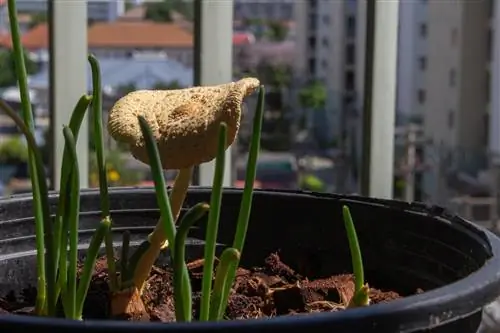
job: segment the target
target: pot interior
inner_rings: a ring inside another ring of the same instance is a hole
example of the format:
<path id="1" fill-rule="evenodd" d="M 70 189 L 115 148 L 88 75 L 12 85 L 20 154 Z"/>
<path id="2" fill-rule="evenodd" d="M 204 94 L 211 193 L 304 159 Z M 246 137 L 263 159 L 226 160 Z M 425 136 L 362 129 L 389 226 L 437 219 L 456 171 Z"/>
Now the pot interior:
<path id="1" fill-rule="evenodd" d="M 278 252 L 283 261 L 301 274 L 311 278 L 316 278 L 351 272 L 351 261 L 342 216 L 342 205 L 347 203 L 350 207 L 357 231 L 364 261 L 366 280 L 370 285 L 396 291 L 403 295 L 414 294 L 417 289 L 429 290 L 460 280 L 481 267 L 491 255 L 488 241 L 483 233 L 462 223 L 453 223 L 441 217 L 432 217 L 432 212 L 424 209 L 411 211 L 381 204 L 372 204 L 357 197 L 356 202 L 343 202 L 344 197 L 259 191 L 254 194 L 253 208 L 241 263 L 243 267 L 261 266 L 265 258 L 271 253 Z M 18 200 L 0 200 L 0 296 L 12 291 L 20 292 L 25 288 L 36 285 L 35 229 L 30 198 L 21 196 Z M 124 229 L 131 232 L 132 245 L 138 245 L 151 231 L 159 216 L 153 189 L 112 189 L 110 193 L 114 228 L 114 238 L 118 249 Z M 81 255 L 83 256 L 92 234 L 100 219 L 98 191 L 83 191 L 81 200 L 80 233 Z M 225 190 L 219 232 L 219 250 L 232 243 L 241 199 L 241 190 Z M 206 221 L 201 221 L 191 231 L 186 253 L 188 260 L 202 258 Z M 210 189 L 195 189 L 190 191 L 185 203 L 185 209 L 201 201 L 210 202 Z M 158 265 L 169 264 L 168 251 L 164 251 L 159 259 Z M 50 198 L 54 210 L 57 202 L 55 195 Z"/>

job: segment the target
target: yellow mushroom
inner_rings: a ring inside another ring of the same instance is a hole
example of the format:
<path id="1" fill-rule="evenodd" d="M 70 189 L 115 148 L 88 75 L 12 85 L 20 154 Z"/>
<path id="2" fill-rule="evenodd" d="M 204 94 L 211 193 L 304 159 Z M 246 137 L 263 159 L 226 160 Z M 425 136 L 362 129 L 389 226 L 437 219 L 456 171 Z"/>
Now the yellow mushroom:
<path id="1" fill-rule="evenodd" d="M 118 100 L 109 112 L 108 125 L 109 134 L 117 141 L 128 144 L 132 155 L 138 160 L 148 164 L 148 156 L 137 116 L 143 116 L 148 122 L 157 143 L 163 169 L 179 169 L 170 197 L 173 219 L 177 220 L 191 179 L 193 167 L 199 164 L 213 160 L 216 156 L 219 126 L 221 122 L 227 123 L 227 138 L 226 149 L 235 141 L 240 124 L 242 100 L 255 91 L 260 84 L 257 78 L 245 78 L 235 82 L 213 86 L 206 86 L 172 90 L 141 90 L 130 93 Z M 168 246 L 162 224 L 158 223 L 153 233 L 149 236 L 150 248 L 140 261 L 134 276 L 134 284 L 140 291 L 162 247 Z"/>

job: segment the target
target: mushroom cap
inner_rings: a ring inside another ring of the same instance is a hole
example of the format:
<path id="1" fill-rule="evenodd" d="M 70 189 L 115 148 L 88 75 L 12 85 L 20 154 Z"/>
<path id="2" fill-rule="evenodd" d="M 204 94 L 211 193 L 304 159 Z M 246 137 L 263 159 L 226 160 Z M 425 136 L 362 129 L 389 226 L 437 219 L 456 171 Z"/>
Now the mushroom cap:
<path id="1" fill-rule="evenodd" d="M 117 141 L 128 144 L 133 157 L 149 165 L 149 160 L 143 136 L 139 125 L 138 116 L 143 116 L 149 124 L 158 147 L 162 165 L 164 169 L 182 169 L 214 160 L 217 152 L 219 127 L 222 121 L 227 124 L 227 136 L 226 149 L 233 143 L 239 129 L 241 114 L 241 106 L 244 98 L 254 92 L 260 84 L 259 80 L 254 78 L 245 78 L 235 82 L 213 86 L 205 86 L 172 90 L 141 90 L 130 93 L 119 99 L 110 110 L 108 118 L 108 132 Z"/>

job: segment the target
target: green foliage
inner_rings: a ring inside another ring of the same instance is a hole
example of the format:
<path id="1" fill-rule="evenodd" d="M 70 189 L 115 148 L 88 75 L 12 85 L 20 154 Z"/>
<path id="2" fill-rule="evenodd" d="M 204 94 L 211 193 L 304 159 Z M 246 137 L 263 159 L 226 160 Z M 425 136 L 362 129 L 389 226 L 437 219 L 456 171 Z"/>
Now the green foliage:
<path id="1" fill-rule="evenodd" d="M 48 22 L 48 16 L 47 12 L 38 12 L 40 13 L 32 14 L 31 17 L 31 21 L 29 25 L 31 29 L 40 24 Z"/>
<path id="2" fill-rule="evenodd" d="M 150 20 L 157 22 L 172 22 L 174 12 L 181 14 L 186 20 L 192 21 L 194 17 L 194 9 L 193 2 L 189 1 L 177 0 L 164 0 L 159 2 L 150 2 L 146 4 L 146 8 L 145 19 Z"/>
<path id="3" fill-rule="evenodd" d="M 167 83 L 163 82 L 158 82 L 154 85 L 153 89 L 160 90 L 166 90 L 181 89 L 182 87 L 182 85 L 177 81 L 172 81 Z"/>
<path id="4" fill-rule="evenodd" d="M 116 88 L 118 94 L 121 95 L 125 95 L 133 91 L 137 90 L 135 85 L 136 84 L 130 83 L 122 85 L 121 85 Z"/>
<path id="5" fill-rule="evenodd" d="M 111 186 L 132 186 L 137 184 L 144 178 L 144 174 L 137 170 L 131 169 L 127 166 L 126 161 L 122 152 L 118 150 L 114 151 L 108 151 L 106 155 L 106 166 L 109 184 Z M 96 186 L 99 184 L 97 158 L 95 152 L 92 152 L 89 157 L 90 161 L 90 176 L 91 186 Z"/>
<path id="6" fill-rule="evenodd" d="M 150 2 L 146 4 L 145 19 L 150 20 L 157 22 L 172 22 L 172 9 L 173 11 L 172 1 L 166 0 L 159 2 Z"/>
<path id="7" fill-rule="evenodd" d="M 14 137 L 4 141 L 0 145 L 0 163 L 23 163 L 27 162 L 28 158 L 28 148 L 24 142 L 22 141 L 20 137 Z"/>
<path id="8" fill-rule="evenodd" d="M 259 78 L 261 82 L 268 86 L 275 88 L 281 88 L 289 85 L 292 79 L 292 68 L 285 64 L 273 64 L 266 61 L 262 61 L 255 67 L 255 76 Z"/>
<path id="9" fill-rule="evenodd" d="M 14 50 L 5 50 L 0 52 L 0 69 L 1 67 L 0 76 L 0 87 L 6 87 L 15 86 L 17 83 L 17 77 L 15 67 L 15 61 Z M 24 59 L 26 66 L 26 70 L 28 75 L 35 74 L 38 69 L 37 65 L 29 58 L 27 52 L 23 51 L 24 55 Z"/>
<path id="10" fill-rule="evenodd" d="M 308 108 L 316 110 L 321 109 L 325 107 L 327 95 L 327 91 L 325 85 L 318 81 L 314 81 L 305 87 L 299 92 L 299 101 L 302 107 Z"/>
<path id="11" fill-rule="evenodd" d="M 267 31 L 267 37 L 271 40 L 276 42 L 280 42 L 285 40 L 287 37 L 288 33 L 288 29 L 283 22 L 272 20 L 274 21 L 269 21 L 267 25 L 268 30 Z"/>

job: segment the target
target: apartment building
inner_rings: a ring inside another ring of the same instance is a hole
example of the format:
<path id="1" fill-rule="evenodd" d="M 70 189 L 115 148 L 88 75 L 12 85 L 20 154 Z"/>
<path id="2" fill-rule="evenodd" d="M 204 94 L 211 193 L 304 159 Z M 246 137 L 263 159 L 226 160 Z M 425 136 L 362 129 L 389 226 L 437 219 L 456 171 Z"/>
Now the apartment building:
<path id="1" fill-rule="evenodd" d="M 332 137 L 341 137 L 346 127 L 344 124 L 355 99 L 355 68 L 356 14 L 356 0 L 336 1 L 312 0 L 308 1 L 296 1 L 294 9 L 297 51 L 295 65 L 296 83 L 299 88 L 314 80 L 318 80 L 324 83 L 328 93 L 324 124 L 328 125 L 322 129 L 330 133 Z"/>
<path id="2" fill-rule="evenodd" d="M 272 20 L 289 21 L 293 19 L 293 12 L 294 4 L 299 1 L 291 0 L 234 0 L 234 20 L 249 19 L 257 19 Z"/>
<path id="3" fill-rule="evenodd" d="M 398 50 L 397 92 L 396 111 L 405 118 L 415 117 L 419 117 L 423 115 L 423 106 L 420 99 L 424 97 L 422 92 L 425 88 L 426 83 L 425 78 L 428 68 L 427 49 L 428 33 L 427 10 L 428 1 L 401 1 L 399 8 L 399 27 Z"/>
<path id="4" fill-rule="evenodd" d="M 87 0 L 88 15 L 88 19 L 94 21 L 113 21 L 125 13 L 125 0 Z M 48 7 L 48 0 L 16 0 L 16 4 L 18 12 L 32 14 L 43 13 L 47 13 Z M 6 1 L 0 0 L 0 22 L 5 21 L 7 18 Z M 3 10 L 2 10 L 2 4 L 6 5 L 4 6 Z"/>
<path id="5" fill-rule="evenodd" d="M 461 172 L 474 176 L 479 171 L 487 166 L 487 157 L 488 134 L 490 104 L 491 58 L 493 48 L 491 46 L 493 4 L 498 1 L 487 0 L 483 1 L 428 1 L 428 40 L 426 86 L 417 92 L 417 100 L 424 111 L 424 134 L 428 142 L 425 148 L 425 161 L 432 171 L 426 175 L 425 186 L 430 200 L 437 202 L 444 200 L 449 196 L 451 184 L 446 179 L 453 172 Z M 496 110 L 490 110 L 495 113 L 499 112 L 498 105 L 495 105 Z"/>

